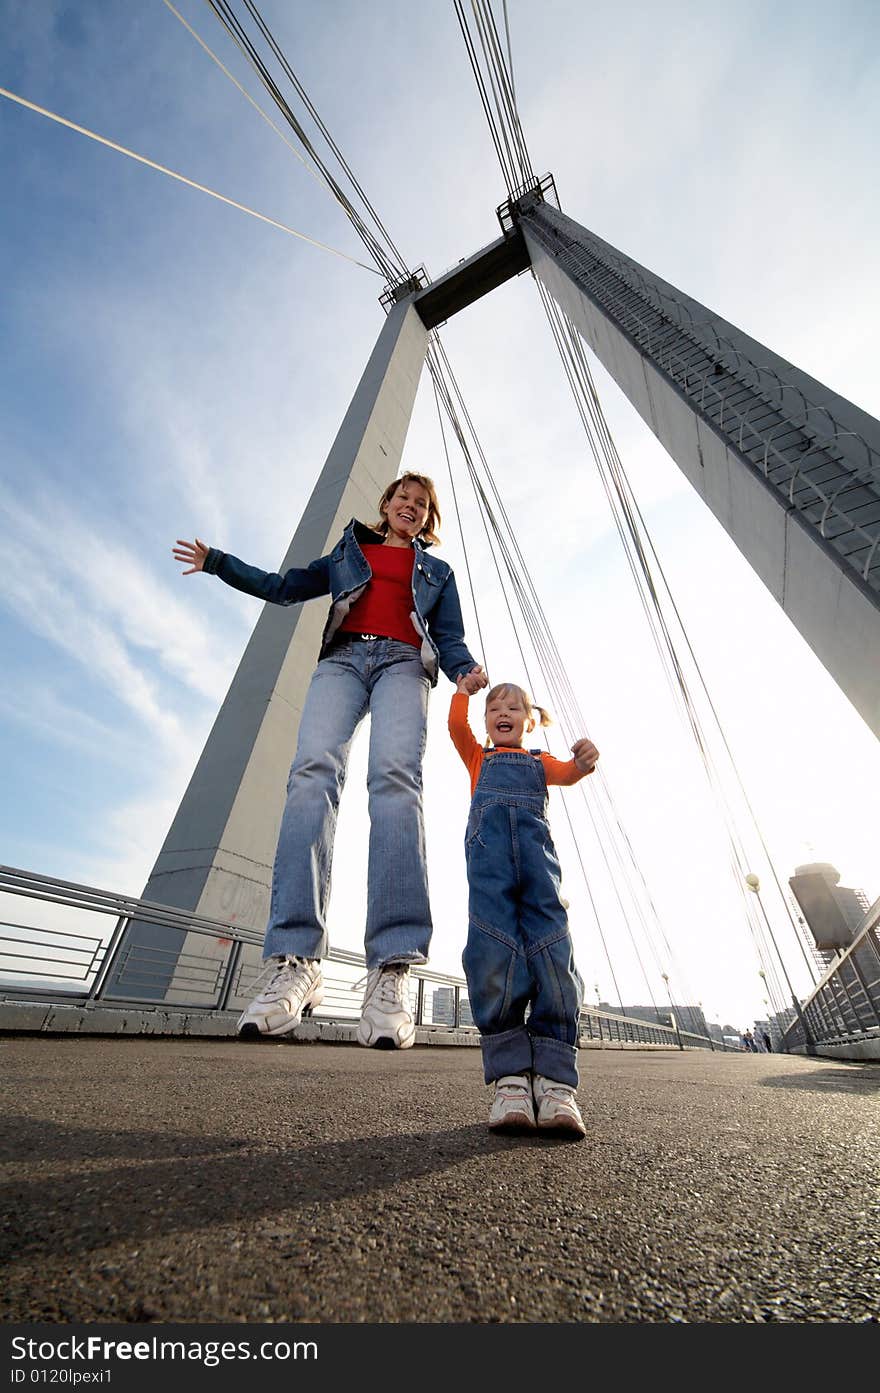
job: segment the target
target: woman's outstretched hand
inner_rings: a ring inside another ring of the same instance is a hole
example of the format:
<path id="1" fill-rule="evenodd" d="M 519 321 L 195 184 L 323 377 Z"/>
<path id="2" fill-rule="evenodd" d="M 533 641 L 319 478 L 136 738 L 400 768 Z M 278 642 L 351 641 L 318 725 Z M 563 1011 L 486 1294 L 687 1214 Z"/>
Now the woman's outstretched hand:
<path id="1" fill-rule="evenodd" d="M 176 547 L 172 550 L 175 560 L 188 564 L 188 568 L 181 573 L 186 575 L 203 570 L 209 547 L 197 537 L 194 542 L 177 539 Z"/>
<path id="2" fill-rule="evenodd" d="M 592 773 L 599 758 L 599 752 L 596 746 L 589 740 L 584 738 L 577 741 L 571 748 L 577 768 L 583 773 L 587 774 Z"/>

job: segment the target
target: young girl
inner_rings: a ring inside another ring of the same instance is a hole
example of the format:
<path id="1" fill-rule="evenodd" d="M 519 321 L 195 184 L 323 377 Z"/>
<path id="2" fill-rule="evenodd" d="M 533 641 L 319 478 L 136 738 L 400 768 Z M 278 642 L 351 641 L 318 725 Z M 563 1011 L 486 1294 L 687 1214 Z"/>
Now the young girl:
<path id="1" fill-rule="evenodd" d="M 587 739 L 579 739 L 572 748 L 573 760 L 561 763 L 545 752 L 522 749 L 523 734 L 534 730 L 536 710 L 544 727 L 551 719 L 519 686 L 506 683 L 495 686 L 487 694 L 485 717 L 489 743 L 482 749 L 471 732 L 467 718 L 468 698 L 478 687 L 468 675 L 459 677 L 449 716 L 449 733 L 471 777 L 472 801 L 465 842 L 469 888 L 469 932 L 463 960 L 473 1018 L 480 1031 L 485 1081 L 496 1085 L 488 1123 L 492 1130 L 555 1130 L 582 1137 L 586 1131 L 573 1093 L 578 1084 L 577 1059 L 578 1020 L 584 990 L 575 966 L 565 907 L 560 895 L 560 869 L 546 817 L 548 784 L 571 785 L 594 770 L 599 750 Z"/>
<path id="2" fill-rule="evenodd" d="M 425 743 L 428 693 L 441 669 L 453 681 L 466 674 L 475 691 L 487 680 L 466 647 L 455 580 L 448 563 L 426 555 L 441 520 L 433 481 L 410 472 L 388 484 L 379 501 L 380 521 L 371 529 L 352 519 L 331 553 L 283 575 L 263 572 L 200 541 L 179 541 L 173 555 L 189 567 L 183 574 L 204 571 L 257 598 L 287 606 L 329 593 L 332 601 L 317 663 L 304 704 L 273 871 L 270 917 L 264 944 L 268 981 L 237 1022 L 240 1036 L 287 1035 L 324 996 L 320 960 L 327 952 L 326 918 L 337 811 L 354 733 L 369 710 L 372 714 L 368 771 L 370 830 L 365 952 L 368 974 L 358 1038 L 363 1045 L 408 1048 L 416 1034 L 409 1001 L 409 964 L 426 962 L 432 928 L 426 876 L 422 798 L 422 759 Z"/>

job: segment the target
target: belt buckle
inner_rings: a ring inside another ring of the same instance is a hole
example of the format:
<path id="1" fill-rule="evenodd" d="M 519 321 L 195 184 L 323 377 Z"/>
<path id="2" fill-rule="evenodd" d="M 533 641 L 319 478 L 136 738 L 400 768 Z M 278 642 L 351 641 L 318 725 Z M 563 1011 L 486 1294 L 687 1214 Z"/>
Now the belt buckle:
<path id="1" fill-rule="evenodd" d="M 378 640 L 380 636 L 376 634 L 368 633 L 362 633 L 358 636 L 363 640 L 368 641 Z"/>

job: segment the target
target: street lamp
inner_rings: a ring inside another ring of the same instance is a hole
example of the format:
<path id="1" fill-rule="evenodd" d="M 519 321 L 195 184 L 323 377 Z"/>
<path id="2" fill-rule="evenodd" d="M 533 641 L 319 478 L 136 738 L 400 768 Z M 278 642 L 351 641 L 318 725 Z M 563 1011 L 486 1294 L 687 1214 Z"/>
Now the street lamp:
<path id="1" fill-rule="evenodd" d="M 755 895 L 770 939 L 775 949 L 795 1011 L 804 1035 L 806 1054 L 816 1055 L 815 1043 L 805 1017 L 799 1000 L 795 993 L 783 959 L 776 943 L 772 928 L 760 895 L 760 878 L 752 872 L 744 876 L 746 885 Z M 767 987 L 765 971 L 760 967 L 759 974 Z"/>

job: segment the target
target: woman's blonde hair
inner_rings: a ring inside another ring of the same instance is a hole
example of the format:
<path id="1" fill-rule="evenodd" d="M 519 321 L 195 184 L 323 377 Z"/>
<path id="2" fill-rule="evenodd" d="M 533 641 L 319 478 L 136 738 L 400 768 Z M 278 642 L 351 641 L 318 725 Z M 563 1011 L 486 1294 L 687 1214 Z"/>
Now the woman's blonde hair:
<path id="1" fill-rule="evenodd" d="M 388 533 L 389 525 L 385 509 L 400 486 L 409 482 L 421 487 L 428 494 L 428 517 L 419 535 L 426 543 L 439 543 L 439 537 L 435 530 L 441 523 L 441 516 L 434 482 L 430 477 L 411 472 L 407 472 L 390 482 L 379 499 L 379 507 L 380 521 L 374 525 L 374 530 L 384 536 Z"/>
<path id="2" fill-rule="evenodd" d="M 485 699 L 485 710 L 494 698 L 509 696 L 515 694 L 523 705 L 528 719 L 532 719 L 543 728 L 552 724 L 552 718 L 546 709 L 534 703 L 525 690 L 515 684 L 509 683 L 500 683 L 491 688 Z"/>

